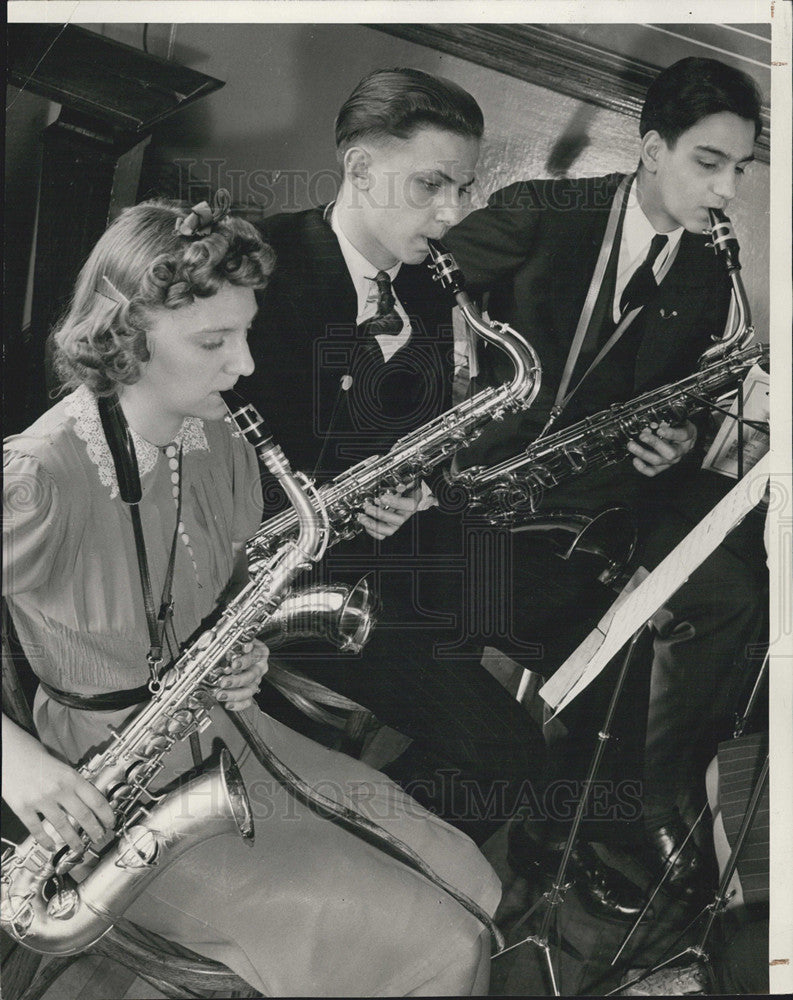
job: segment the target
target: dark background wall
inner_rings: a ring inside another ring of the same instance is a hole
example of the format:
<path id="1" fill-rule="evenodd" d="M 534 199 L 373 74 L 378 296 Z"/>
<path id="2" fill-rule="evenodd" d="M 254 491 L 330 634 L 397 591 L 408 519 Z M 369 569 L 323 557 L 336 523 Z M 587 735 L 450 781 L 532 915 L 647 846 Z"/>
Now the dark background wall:
<path id="1" fill-rule="evenodd" d="M 559 158 L 561 137 L 566 141 L 564 169 L 575 176 L 633 169 L 638 155 L 638 122 L 634 117 L 609 110 L 360 24 L 84 24 L 89 29 L 134 46 L 175 61 L 226 81 L 226 87 L 182 111 L 157 129 L 148 150 L 140 194 L 170 193 L 197 200 L 205 193 L 201 182 L 229 187 L 236 203 L 254 215 L 301 208 L 333 198 L 338 178 L 333 145 L 333 122 L 337 109 L 360 78 L 375 67 L 412 66 L 449 77 L 472 91 L 485 112 L 486 135 L 473 204 L 481 204 L 493 190 L 523 176 L 547 176 Z M 57 114 L 57 105 L 8 87 L 6 166 L 6 331 L 19 330 L 29 319 L 32 292 L 29 277 L 41 152 L 38 134 Z M 728 58 L 752 73 L 768 97 L 770 45 L 762 35 L 768 26 L 668 25 L 566 25 L 562 31 L 617 53 L 661 66 L 692 53 Z M 769 307 L 769 164 L 754 163 L 730 212 L 742 245 L 743 271 L 759 336 L 767 338 Z M 741 53 L 733 58 L 720 50 L 728 44 Z"/>

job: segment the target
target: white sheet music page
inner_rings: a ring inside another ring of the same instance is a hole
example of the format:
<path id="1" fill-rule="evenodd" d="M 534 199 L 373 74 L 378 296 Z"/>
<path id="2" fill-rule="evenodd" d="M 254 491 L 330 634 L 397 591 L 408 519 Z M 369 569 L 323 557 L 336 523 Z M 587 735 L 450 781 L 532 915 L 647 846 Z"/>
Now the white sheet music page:
<path id="1" fill-rule="evenodd" d="M 540 694 L 556 715 L 592 682 L 631 637 L 685 582 L 693 571 L 714 551 L 727 535 L 763 498 L 769 474 L 769 456 L 765 455 L 645 579 L 629 593 L 621 596 L 597 626 L 540 690 Z"/>
<path id="2" fill-rule="evenodd" d="M 725 419 L 703 461 L 702 468 L 738 479 L 738 464 L 737 460 L 739 445 L 737 421 L 738 413 L 738 399 L 732 402 L 730 412 L 731 416 Z M 743 416 L 745 420 L 768 424 L 770 417 L 770 375 L 755 364 L 746 377 L 743 387 Z M 769 436 L 761 430 L 745 423 L 743 437 L 743 458 L 744 470 L 750 470 L 769 449 Z"/>

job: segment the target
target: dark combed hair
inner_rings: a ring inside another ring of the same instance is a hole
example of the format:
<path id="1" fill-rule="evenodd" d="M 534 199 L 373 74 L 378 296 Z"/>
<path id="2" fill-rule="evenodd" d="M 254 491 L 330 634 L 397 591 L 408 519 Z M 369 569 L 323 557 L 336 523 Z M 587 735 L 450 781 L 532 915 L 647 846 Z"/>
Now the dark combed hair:
<path id="1" fill-rule="evenodd" d="M 275 254 L 250 223 L 229 216 L 212 223 L 207 234 L 187 237 L 175 232 L 175 224 L 191 213 L 187 203 L 160 200 L 145 202 L 123 211 L 98 241 L 79 274 L 69 309 L 53 334 L 56 347 L 55 367 L 65 387 L 74 388 L 83 383 L 98 396 L 114 392 L 119 384 L 132 384 L 140 378 L 141 364 L 149 359 L 146 336 L 153 309 L 176 309 L 217 293 L 224 284 L 263 289 L 274 266 Z"/>
<path id="2" fill-rule="evenodd" d="M 756 139 L 762 129 L 761 96 L 755 81 L 743 72 L 716 60 L 696 57 L 687 57 L 673 64 L 659 74 L 648 89 L 640 120 L 640 133 L 642 137 L 648 132 L 655 129 L 668 144 L 673 144 L 681 134 L 705 117 L 722 112 L 729 112 L 754 123 Z"/>
<path id="3" fill-rule="evenodd" d="M 421 127 L 430 126 L 466 137 L 481 138 L 484 131 L 484 118 L 478 103 L 468 92 L 454 82 L 411 68 L 376 70 L 362 79 L 340 110 L 335 123 L 336 149 L 342 154 L 354 142 L 361 139 L 409 138 Z"/>

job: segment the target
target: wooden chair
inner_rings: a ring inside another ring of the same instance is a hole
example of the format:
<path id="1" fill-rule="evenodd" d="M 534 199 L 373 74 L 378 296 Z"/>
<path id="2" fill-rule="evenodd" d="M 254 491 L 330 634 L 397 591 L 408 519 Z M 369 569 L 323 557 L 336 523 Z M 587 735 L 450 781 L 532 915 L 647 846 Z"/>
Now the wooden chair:
<path id="1" fill-rule="evenodd" d="M 96 943 L 78 955 L 54 957 L 40 967 L 43 957 L 3 934 L 3 984 L 5 1000 L 39 1000 L 66 969 L 79 958 L 88 955 L 100 955 L 127 968 L 166 996 L 173 998 L 250 998 L 262 995 L 221 963 L 207 959 L 127 921 L 121 921 Z M 18 724 L 35 734 L 32 714 L 20 680 L 18 666 L 30 670 L 12 634 L 10 619 L 3 604 L 2 677 L 3 711 Z"/>

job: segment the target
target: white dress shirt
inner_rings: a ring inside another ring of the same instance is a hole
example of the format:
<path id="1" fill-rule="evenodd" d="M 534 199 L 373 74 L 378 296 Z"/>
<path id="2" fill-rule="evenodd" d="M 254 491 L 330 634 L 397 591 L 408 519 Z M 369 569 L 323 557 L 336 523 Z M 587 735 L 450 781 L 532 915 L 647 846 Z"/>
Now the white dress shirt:
<path id="1" fill-rule="evenodd" d="M 646 216 L 639 203 L 636 189 L 637 181 L 635 177 L 631 185 L 625 210 L 619 254 L 613 310 L 613 317 L 615 322 L 619 321 L 620 313 L 619 304 L 623 292 L 631 277 L 647 256 L 651 240 L 656 234 L 656 230 Z M 683 232 L 683 226 L 664 234 L 668 237 L 667 243 L 658 256 L 653 266 L 653 271 L 656 276 L 678 244 Z"/>
<path id="2" fill-rule="evenodd" d="M 330 225 L 337 239 L 357 295 L 357 325 L 375 316 L 377 311 L 378 292 L 375 277 L 380 269 L 373 266 L 348 239 L 339 225 L 335 211 L 330 208 Z M 412 330 L 409 318 L 393 288 L 393 282 L 401 267 L 401 261 L 389 269 L 384 269 L 391 279 L 394 298 L 394 308 L 403 321 L 402 331 L 396 334 L 375 335 L 375 339 L 382 350 L 385 362 L 389 361 L 409 340 Z M 417 509 L 422 510 L 437 505 L 437 501 L 427 483 L 423 479 L 420 483 L 422 494 Z M 349 389 L 349 384 L 343 387 Z"/>
<path id="3" fill-rule="evenodd" d="M 335 211 L 331 208 L 330 225 L 337 239 L 357 295 L 357 325 L 375 316 L 377 311 L 378 293 L 375 277 L 380 269 L 371 264 L 349 240 L 341 228 Z M 383 353 L 384 361 L 389 361 L 409 340 L 412 330 L 409 319 L 393 288 L 393 282 L 401 267 L 401 261 L 389 269 L 384 269 L 391 279 L 394 298 L 394 307 L 403 322 L 402 331 L 396 334 L 386 334 L 376 335 L 375 339 Z"/>

